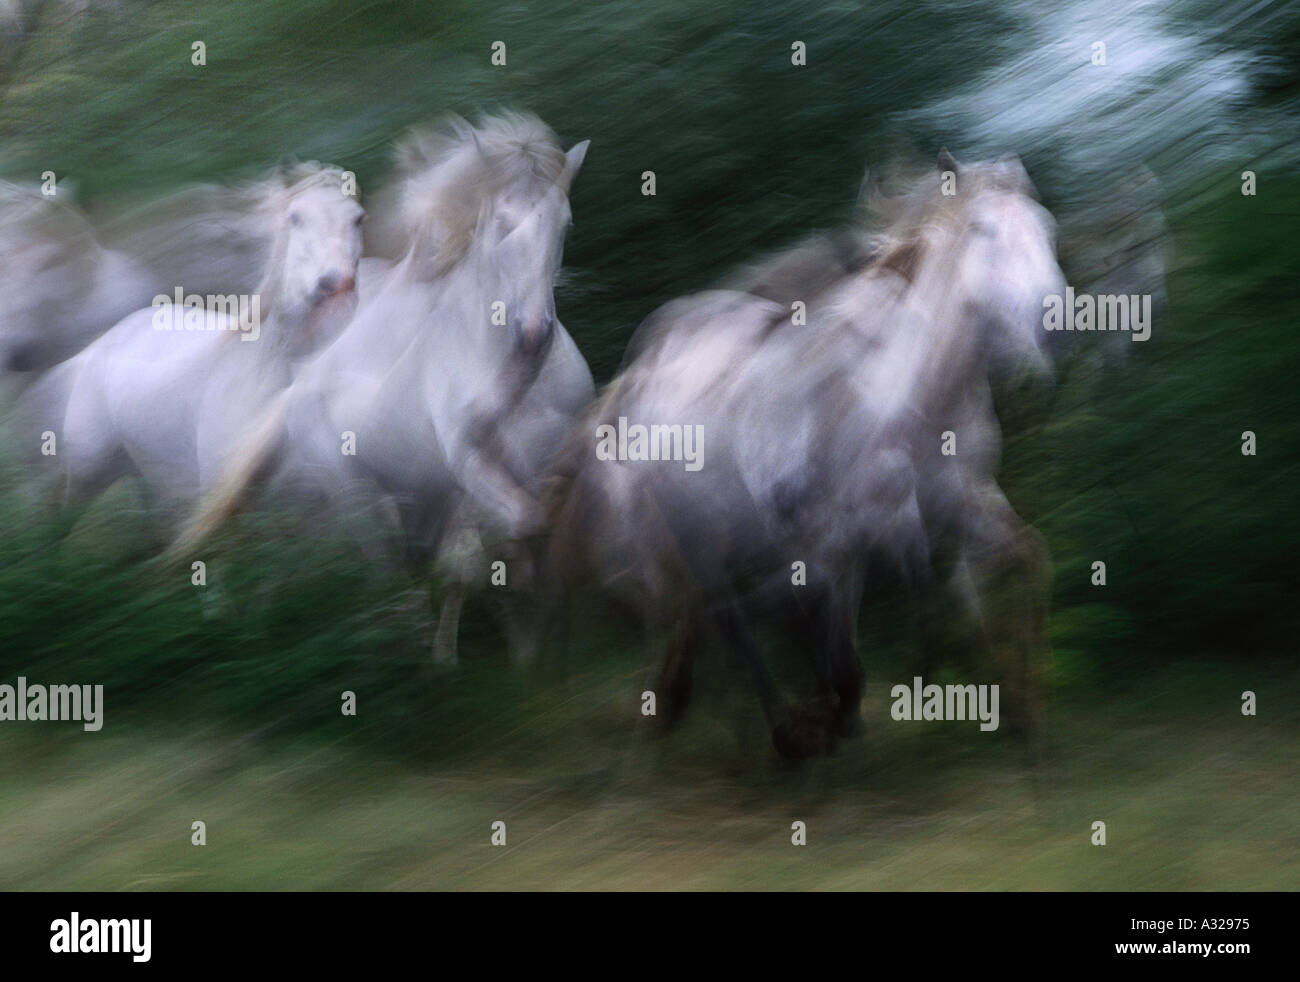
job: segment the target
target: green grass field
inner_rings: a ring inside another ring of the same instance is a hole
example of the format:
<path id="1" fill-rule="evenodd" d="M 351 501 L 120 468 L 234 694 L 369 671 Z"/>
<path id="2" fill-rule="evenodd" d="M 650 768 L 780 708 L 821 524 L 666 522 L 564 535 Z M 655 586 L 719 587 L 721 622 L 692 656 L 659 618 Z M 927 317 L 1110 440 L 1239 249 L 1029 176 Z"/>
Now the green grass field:
<path id="1" fill-rule="evenodd" d="M 1295 691 L 1297 671 L 1275 660 L 1248 669 L 1199 659 L 1145 674 L 1109 698 L 1059 699 L 1054 707 L 1051 755 L 1036 777 L 1023 767 L 1016 742 L 999 733 L 963 740 L 934 733 L 938 725 L 889 721 L 886 685 L 873 683 L 866 698 L 867 735 L 830 758 L 796 768 L 776 760 L 746 700 L 724 699 L 671 735 L 638 714 L 639 673 L 605 671 L 537 685 L 525 702 L 464 733 L 454 764 L 401 760 L 357 746 L 348 721 L 333 725 L 331 739 L 249 738 L 217 726 L 110 729 L 98 734 L 9 731 L 3 733 L 0 884 L 8 889 L 511 890 L 516 889 L 1219 890 L 1292 889 L 1300 875 L 1294 795 L 1300 711 L 1262 701 L 1258 718 L 1241 717 L 1234 690 Z M 191 845 L 191 822 L 206 822 L 207 846 Z M 808 846 L 791 845 L 793 821 L 806 822 Z M 1107 845 L 1092 846 L 1092 822 L 1106 821 Z M 506 846 L 489 844 L 494 821 L 506 822 Z"/>

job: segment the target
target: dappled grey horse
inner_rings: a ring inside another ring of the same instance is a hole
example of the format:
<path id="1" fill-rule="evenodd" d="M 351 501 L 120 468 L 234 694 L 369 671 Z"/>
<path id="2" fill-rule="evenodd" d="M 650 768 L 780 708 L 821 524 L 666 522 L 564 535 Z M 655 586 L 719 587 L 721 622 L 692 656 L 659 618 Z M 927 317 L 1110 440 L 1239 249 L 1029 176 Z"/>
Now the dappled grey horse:
<path id="1" fill-rule="evenodd" d="M 833 734 L 855 731 L 863 677 L 854 640 L 866 559 L 880 556 L 914 582 L 930 577 L 939 546 L 952 547 L 976 588 L 967 594 L 995 647 L 1010 646 L 1017 678 L 1027 680 L 1042 649 L 1040 611 L 1045 560 L 1036 536 L 1012 511 L 996 482 L 1000 435 L 988 388 L 994 367 L 1024 362 L 1041 367 L 1039 316 L 1043 297 L 1064 287 L 1053 253 L 1051 217 L 1032 199 L 1028 180 L 1015 160 L 963 167 L 945 159 L 944 169 L 957 171 L 957 194 L 944 195 L 937 173 L 887 208 L 884 232 L 847 249 L 823 250 L 847 259 L 848 274 L 829 287 L 819 278 L 812 297 L 782 303 L 741 291 L 716 291 L 672 302 L 637 330 L 624 371 L 610 386 L 573 439 L 552 506 L 551 560 L 566 576 L 593 570 L 600 585 L 630 599 L 650 623 L 676 628 L 662 683 L 670 700 L 683 697 L 701 628 L 711 624 L 750 668 L 778 751 L 795 758 L 818 751 Z M 816 630 L 811 646 L 828 705 L 812 713 L 791 712 L 763 667 L 745 603 L 753 597 L 780 598 L 801 607 Z M 598 452 L 601 435 L 643 425 L 658 445 L 611 456 Z M 1026 608 L 994 618 L 995 586 L 1009 574 L 1023 589 Z M 673 439 L 696 434 L 697 467 L 673 453 Z M 757 279 L 769 284 L 784 280 L 770 269 Z M 806 305 L 806 324 L 791 310 L 795 302 Z"/>

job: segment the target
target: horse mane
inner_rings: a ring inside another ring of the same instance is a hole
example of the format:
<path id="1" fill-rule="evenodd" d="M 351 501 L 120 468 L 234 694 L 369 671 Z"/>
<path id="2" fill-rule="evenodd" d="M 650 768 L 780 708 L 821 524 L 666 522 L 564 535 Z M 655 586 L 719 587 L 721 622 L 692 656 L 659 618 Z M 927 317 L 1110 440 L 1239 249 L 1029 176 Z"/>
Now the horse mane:
<path id="1" fill-rule="evenodd" d="M 471 124 L 459 116 L 450 116 L 440 124 L 416 128 L 397 146 L 397 233 L 402 251 L 416 251 L 416 268 L 437 277 L 458 263 L 471 247 L 482 212 L 501 191 L 521 185 L 528 193 L 540 195 L 562 179 L 567 159 L 551 129 L 531 113 L 503 112 Z"/>
<path id="2" fill-rule="evenodd" d="M 741 267 L 728 283 L 726 287 L 767 299 L 787 309 L 794 300 L 810 302 L 846 277 L 863 271 L 878 257 L 881 243 L 856 229 L 844 229 L 826 233 L 817 233 L 803 240 L 791 248 L 778 252 Z"/>
<path id="3" fill-rule="evenodd" d="M 945 154 L 939 166 L 956 173 L 956 194 L 942 194 L 942 170 L 932 170 L 915 181 L 909 189 L 898 195 L 888 196 L 875 189 L 869 191 L 866 202 L 866 224 L 876 227 L 879 247 L 874 260 L 866 268 L 867 275 L 896 274 L 912 285 L 921 268 L 929 261 L 940 240 L 952 241 L 950 234 L 963 217 L 970 201 L 983 192 L 997 191 L 1036 196 L 1032 184 L 1019 161 L 1012 158 L 994 161 L 959 165 Z"/>
<path id="4" fill-rule="evenodd" d="M 725 287 L 775 302 L 783 308 L 768 327 L 770 331 L 789 323 L 789 306 L 794 299 L 810 303 L 859 277 L 896 276 L 908 291 L 946 231 L 959 221 L 971 197 L 987 189 L 1033 194 L 1033 189 L 1019 163 L 1011 160 L 959 166 L 948 157 L 941 166 L 959 171 L 957 195 L 942 195 L 938 170 L 913 180 L 902 193 L 888 197 L 870 184 L 870 174 L 864 176 L 863 216 L 855 227 L 814 234 L 787 249 L 769 255 L 740 268 Z"/>

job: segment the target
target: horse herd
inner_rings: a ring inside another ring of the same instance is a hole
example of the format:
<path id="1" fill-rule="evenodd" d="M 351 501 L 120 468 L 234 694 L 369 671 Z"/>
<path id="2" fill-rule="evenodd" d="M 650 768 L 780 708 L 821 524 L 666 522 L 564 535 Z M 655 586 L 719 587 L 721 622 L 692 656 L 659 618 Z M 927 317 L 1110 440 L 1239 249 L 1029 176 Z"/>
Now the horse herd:
<path id="1" fill-rule="evenodd" d="M 509 570 L 511 646 L 521 658 L 592 590 L 627 604 L 668 646 L 658 695 L 670 719 L 682 712 L 698 650 L 719 640 L 752 675 L 777 750 L 790 757 L 812 756 L 859 728 L 864 675 L 857 651 L 857 612 L 872 578 L 891 576 L 910 586 L 922 609 L 955 609 L 982 655 L 978 669 L 1010 689 L 1008 713 L 1033 742 L 1041 731 L 1048 559 L 1040 538 L 1014 511 L 997 483 L 1001 437 L 991 384 L 1005 373 L 1048 369 L 1040 344 L 1042 300 L 1065 289 L 1055 255 L 1054 224 L 1016 159 L 961 165 L 947 156 L 905 194 L 873 199 L 871 225 L 813 239 L 744 272 L 721 288 L 672 301 L 650 315 L 632 337 L 621 372 L 597 395 L 585 358 L 556 316 L 553 291 L 570 218 L 569 193 L 588 148 L 584 141 L 565 152 L 538 118 L 505 113 L 418 130 L 398 145 L 394 180 L 362 209 L 351 173 L 318 164 L 297 165 L 251 187 L 193 190 L 106 237 L 70 206 L 20 187 L 4 187 L 0 208 L 6 307 L 0 314 L 0 360 L 14 439 L 55 491 L 65 528 L 92 498 L 126 473 L 138 477 L 171 542 L 167 556 L 188 558 L 235 510 L 256 500 L 285 504 L 309 521 L 358 507 L 383 527 L 412 568 L 435 567 L 445 584 L 434 658 L 454 661 L 459 610 L 467 591 L 494 583 L 492 569 Z M 810 707 L 792 707 L 764 667 L 754 623 L 771 612 L 789 613 L 821 691 Z M 694 461 L 681 459 L 682 436 L 695 436 Z M 627 437 L 650 432 L 654 453 Z"/>

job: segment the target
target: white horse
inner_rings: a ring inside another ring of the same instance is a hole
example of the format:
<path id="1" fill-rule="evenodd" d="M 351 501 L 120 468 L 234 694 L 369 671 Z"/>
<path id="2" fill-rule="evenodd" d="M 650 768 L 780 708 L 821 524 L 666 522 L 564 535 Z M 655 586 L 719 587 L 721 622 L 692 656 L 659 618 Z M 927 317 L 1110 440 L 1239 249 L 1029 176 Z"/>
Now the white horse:
<path id="1" fill-rule="evenodd" d="M 0 182 L 0 374 L 25 373 L 25 380 L 75 353 L 93 338 L 132 311 L 148 303 L 156 291 L 148 266 L 124 250 L 103 247 L 87 219 L 67 199 L 71 191 L 59 189 L 57 195 L 47 196 L 35 188 Z"/>
<path id="2" fill-rule="evenodd" d="M 266 203 L 261 182 L 238 185 L 197 184 L 143 199 L 126 197 L 115 198 L 95 211 L 100 238 L 108 245 L 135 258 L 151 272 L 158 292 L 182 283 L 192 293 L 250 293 L 260 286 L 269 264 L 280 218 Z"/>
<path id="3" fill-rule="evenodd" d="M 435 651 L 442 660 L 454 660 L 457 617 L 466 588 L 487 575 L 484 550 L 497 541 L 514 568 L 508 585 L 523 585 L 530 566 L 513 544 L 540 529 L 539 482 L 573 420 L 594 394 L 589 368 L 555 314 L 553 286 L 570 217 L 568 191 L 587 151 L 585 140 L 564 153 L 548 128 L 533 116 L 506 113 L 472 126 L 458 118 L 439 130 L 418 132 L 400 147 L 397 222 L 406 246 L 400 262 L 379 272 L 348 328 L 302 371 L 263 429 L 267 439 L 250 451 L 190 524 L 189 542 L 207 533 L 232 509 L 264 462 L 285 454 L 287 479 L 339 495 L 362 478 L 396 503 L 408 557 L 439 556 L 450 580 Z M 344 454 L 343 441 L 351 439 L 356 454 Z"/>
<path id="4" fill-rule="evenodd" d="M 685 698 L 694 649 L 703 625 L 712 623 L 751 670 L 779 752 L 798 757 L 818 751 L 834 732 L 851 733 L 857 724 L 862 675 L 854 644 L 866 558 L 881 557 L 914 580 L 928 577 L 939 544 L 952 543 L 986 588 L 1009 561 L 1027 588 L 1037 585 L 1042 559 L 1034 535 L 1011 510 L 996 483 L 999 431 L 989 398 L 988 373 L 1000 362 L 1042 364 L 1040 316 L 1043 297 L 1064 287 L 1052 250 L 1052 218 L 1031 198 L 1028 180 L 1016 161 L 959 168 L 946 158 L 941 169 L 958 171 L 958 195 L 944 196 L 936 174 L 895 206 L 889 227 L 867 250 L 874 256 L 866 270 L 813 290 L 805 326 L 792 322 L 790 306 L 742 292 L 715 292 L 673 302 L 652 316 L 634 338 L 627 369 L 611 386 L 577 435 L 553 509 L 552 558 L 558 575 L 593 569 L 599 582 L 632 600 L 651 624 L 678 625 L 664 673 L 669 700 Z M 793 598 L 815 630 L 816 663 L 829 706 L 812 717 L 791 712 L 768 677 L 748 625 L 746 599 Z M 602 459 L 594 452 L 602 425 L 694 428 L 704 447 L 697 469 L 671 459 Z M 1018 636 L 1022 668 L 1039 648 L 1034 625 L 1011 617 L 999 624 Z M 943 453 L 951 434 L 957 440 L 956 457 Z"/>
<path id="5" fill-rule="evenodd" d="M 65 481 L 65 501 L 83 501 L 130 469 L 142 476 L 149 496 L 167 506 L 185 506 L 219 478 L 245 442 L 257 438 L 255 425 L 267 403 L 288 386 L 294 363 L 331 339 L 353 310 L 363 212 L 339 169 L 306 163 L 261 185 L 261 205 L 275 216 L 277 232 L 261 286 L 252 295 L 208 297 L 191 306 L 183 283 L 175 286 L 186 302 L 165 304 L 166 294 L 155 298 L 155 306 L 134 312 L 53 372 L 45 386 L 67 394 L 60 418 L 48 427 L 58 438 L 55 460 Z M 43 428 L 50 422 L 29 414 L 30 423 Z"/>

